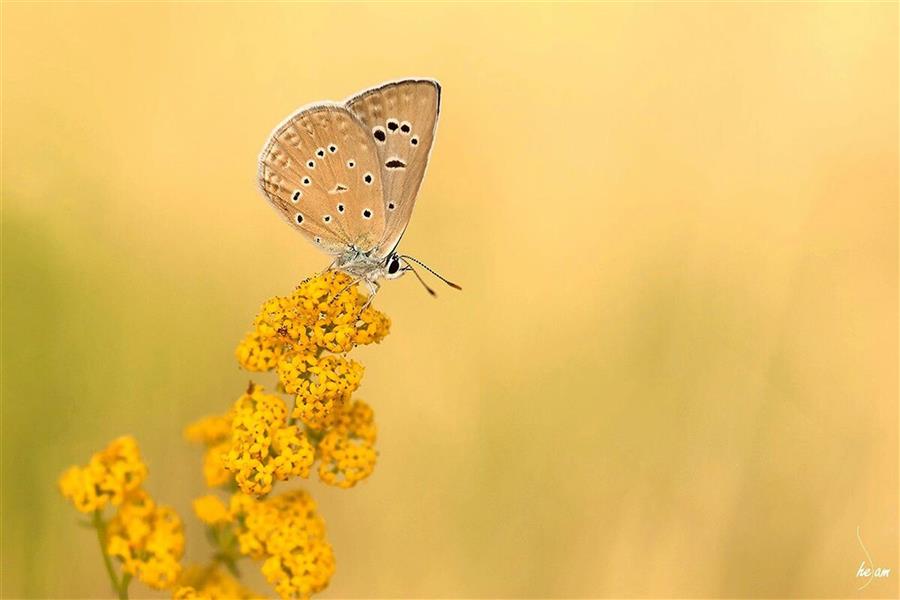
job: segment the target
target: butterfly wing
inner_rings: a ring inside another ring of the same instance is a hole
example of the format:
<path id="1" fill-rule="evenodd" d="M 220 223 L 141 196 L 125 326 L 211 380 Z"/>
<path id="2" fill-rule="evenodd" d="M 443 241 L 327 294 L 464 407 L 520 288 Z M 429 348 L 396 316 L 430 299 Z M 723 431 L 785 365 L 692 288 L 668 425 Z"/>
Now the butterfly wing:
<path id="1" fill-rule="evenodd" d="M 271 135 L 260 154 L 258 175 L 260 189 L 273 207 L 305 237 L 329 254 L 338 255 L 351 246 L 364 251 L 373 250 L 383 237 L 386 223 L 382 176 L 377 149 L 370 133 L 348 109 L 338 104 L 319 104 L 300 110 L 289 117 Z"/>
<path id="2" fill-rule="evenodd" d="M 365 91 L 347 101 L 346 106 L 364 125 L 369 138 L 375 145 L 384 183 L 384 210 L 386 217 L 384 234 L 376 249 L 376 255 L 383 257 L 393 250 L 401 238 L 410 219 L 418 191 L 424 176 L 435 135 L 440 106 L 440 86 L 437 81 L 422 79 L 393 82 Z"/>

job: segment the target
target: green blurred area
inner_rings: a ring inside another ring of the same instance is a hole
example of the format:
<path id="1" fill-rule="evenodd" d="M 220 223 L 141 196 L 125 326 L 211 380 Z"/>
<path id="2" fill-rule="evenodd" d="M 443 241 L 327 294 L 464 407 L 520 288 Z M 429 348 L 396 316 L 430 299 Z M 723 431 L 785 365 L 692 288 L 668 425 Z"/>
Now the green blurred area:
<path id="1" fill-rule="evenodd" d="M 326 597 L 897 597 L 896 575 L 859 591 L 857 525 L 876 564 L 898 569 L 898 161 L 897 6 L 892 4 L 642 5 L 114 5 L 4 4 L 2 19 L 2 314 L 2 597 L 106 597 L 108 589 L 94 538 L 55 490 L 58 475 L 124 433 L 137 437 L 150 470 L 148 490 L 187 520 L 188 560 L 205 560 L 209 551 L 189 503 L 203 491 L 199 451 L 182 441 L 183 426 L 202 415 L 224 412 L 247 385 L 232 353 L 265 298 L 285 292 L 328 262 L 280 222 L 254 190 L 255 156 L 271 127 L 298 106 L 401 76 L 434 75 L 444 83 L 444 107 L 431 166 L 403 248 L 464 285 L 432 302 L 411 278 L 387 284 L 376 302 L 394 321 L 385 342 L 354 353 L 367 369 L 359 395 L 375 408 L 380 461 L 371 479 L 348 491 L 307 483 L 325 519 L 339 566 Z M 133 597 L 154 596 L 135 583 Z M 256 573 L 255 589 L 271 593 Z"/>

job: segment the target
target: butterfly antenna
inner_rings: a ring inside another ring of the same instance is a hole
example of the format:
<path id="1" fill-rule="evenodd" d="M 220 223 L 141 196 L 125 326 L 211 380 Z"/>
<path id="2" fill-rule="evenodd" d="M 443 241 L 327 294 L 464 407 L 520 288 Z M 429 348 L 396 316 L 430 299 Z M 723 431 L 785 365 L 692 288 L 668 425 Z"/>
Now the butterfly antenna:
<path id="1" fill-rule="evenodd" d="M 414 274 L 419 281 L 428 292 L 430 294 L 435 297 L 437 297 L 436 292 L 430 287 L 427 284 L 413 267 L 408 264 L 405 268 L 414 273 Z"/>
<path id="2" fill-rule="evenodd" d="M 461 286 L 448 280 L 426 265 L 420 261 L 410 256 L 406 255 L 400 255 L 400 258 L 413 261 L 424 268 L 439 279 L 451 287 L 458 290 L 462 290 Z"/>

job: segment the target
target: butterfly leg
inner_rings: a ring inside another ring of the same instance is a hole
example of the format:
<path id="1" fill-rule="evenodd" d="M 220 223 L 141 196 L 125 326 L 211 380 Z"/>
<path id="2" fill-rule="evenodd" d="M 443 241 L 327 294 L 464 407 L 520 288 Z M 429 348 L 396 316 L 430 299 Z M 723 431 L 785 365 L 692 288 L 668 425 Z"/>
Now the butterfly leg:
<path id="1" fill-rule="evenodd" d="M 317 274 L 317 277 L 323 275 L 329 271 L 334 270 L 339 261 L 339 257 L 336 257 L 329 266 L 324 269 Z"/>
<path id="2" fill-rule="evenodd" d="M 360 314 L 366 310 L 370 306 L 379 290 L 380 290 L 380 284 L 376 281 L 365 280 L 369 290 L 369 295 L 366 301 L 360 311 Z"/>
<path id="3" fill-rule="evenodd" d="M 360 277 L 355 278 L 348 284 L 340 290 L 340 291 L 333 295 L 329 302 L 330 303 L 337 299 L 339 297 L 345 292 L 357 284 L 361 279 Z"/>

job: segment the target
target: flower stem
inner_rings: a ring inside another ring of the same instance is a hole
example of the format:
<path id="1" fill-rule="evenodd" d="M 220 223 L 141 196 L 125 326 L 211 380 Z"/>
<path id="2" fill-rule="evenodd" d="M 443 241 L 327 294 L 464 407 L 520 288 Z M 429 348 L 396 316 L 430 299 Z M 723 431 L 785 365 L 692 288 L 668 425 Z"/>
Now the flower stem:
<path id="1" fill-rule="evenodd" d="M 122 578 L 121 584 L 118 592 L 120 600 L 127 600 L 128 596 L 128 588 L 132 575 L 129 573 L 125 573 Z"/>
<path id="2" fill-rule="evenodd" d="M 240 573 L 237 566 L 237 561 L 240 557 L 237 545 L 237 540 L 232 529 L 228 526 L 214 526 L 207 529 L 211 534 L 211 538 L 217 550 L 213 557 L 213 564 L 221 563 L 236 577 L 240 577 Z"/>
<path id="3" fill-rule="evenodd" d="M 106 570 L 110 580 L 111 585 L 120 600 L 128 600 L 127 590 L 130 579 L 130 575 L 126 574 L 123 578 L 120 584 L 111 560 L 106 550 L 105 543 L 105 533 L 106 525 L 102 517 L 101 510 L 94 510 L 93 525 L 96 530 L 101 552 Z"/>

